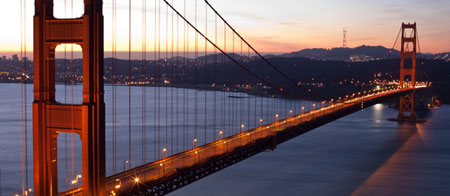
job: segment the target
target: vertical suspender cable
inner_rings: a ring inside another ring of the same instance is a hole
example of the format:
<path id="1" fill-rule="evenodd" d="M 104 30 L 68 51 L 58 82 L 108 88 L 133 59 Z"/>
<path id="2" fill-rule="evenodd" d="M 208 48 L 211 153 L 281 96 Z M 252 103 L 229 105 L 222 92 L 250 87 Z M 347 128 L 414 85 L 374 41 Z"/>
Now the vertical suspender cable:
<path id="1" fill-rule="evenodd" d="M 172 86 L 172 85 L 174 81 L 173 74 L 174 76 L 174 67 L 175 65 L 173 60 L 174 50 L 174 14 L 172 9 L 171 14 L 171 72 L 169 82 L 170 86 Z M 171 135 L 171 148 L 170 150 L 171 154 L 174 154 L 174 134 L 173 125 L 174 119 L 173 115 L 174 107 L 174 99 L 173 92 L 174 88 L 173 87 L 170 87 L 171 107 L 171 121 L 170 125 Z M 172 1 L 172 6 L 173 4 L 173 0 Z"/>
<path id="2" fill-rule="evenodd" d="M 132 158 L 131 155 L 132 150 L 130 149 L 132 148 L 131 143 L 131 89 L 132 77 L 131 58 L 131 0 L 129 0 L 129 33 L 129 38 L 128 43 L 129 47 L 128 56 L 128 105 L 129 109 L 128 120 L 128 125 L 129 131 L 128 129 L 129 136 L 128 134 L 129 144 L 129 154 L 128 161 L 129 169 L 131 169 L 132 160 L 130 159 Z"/>
<path id="3" fill-rule="evenodd" d="M 112 167 L 113 173 L 117 173 L 117 163 L 116 140 L 117 126 L 116 121 L 117 123 L 116 112 L 116 84 L 117 80 L 116 71 L 116 57 L 117 59 L 116 50 L 116 41 L 117 43 L 116 35 L 117 37 L 116 30 L 116 0 L 112 0 L 112 81 L 111 79 L 112 85 L 112 138 L 112 156 L 113 162 Z"/>
<path id="4" fill-rule="evenodd" d="M 224 90 L 222 98 L 222 108 L 223 114 L 222 113 L 223 123 L 224 134 L 226 128 L 228 133 L 228 127 L 225 126 L 229 125 L 227 123 L 228 120 L 226 116 L 227 112 L 225 111 L 227 110 L 226 105 L 229 105 L 225 102 L 227 102 L 226 96 L 228 93 L 228 91 L 226 89 L 228 88 L 227 84 L 226 75 L 226 59 L 225 55 L 221 55 L 223 56 L 222 76 L 223 80 L 223 86 Z M 228 51 L 227 50 L 226 35 L 226 27 L 224 23 L 224 41 L 223 39 L 224 45 L 224 52 Z"/>
<path id="5" fill-rule="evenodd" d="M 235 119 L 236 113 L 235 104 L 236 106 L 235 100 L 236 99 L 232 97 L 237 97 L 235 95 L 235 87 L 236 81 L 233 79 L 235 78 L 233 74 L 234 73 L 236 73 L 234 68 L 235 68 L 234 66 L 230 66 L 229 70 L 230 69 L 231 70 L 229 76 L 231 80 L 230 88 L 231 92 L 231 99 L 230 97 L 232 112 L 230 113 L 232 132 L 233 130 L 233 134 L 236 133 L 235 126 L 236 126 Z M 235 55 L 235 34 L 236 33 L 232 32 L 232 55 Z"/>
<path id="6" fill-rule="evenodd" d="M 23 89 L 24 83 L 23 62 L 23 40 L 24 38 L 23 33 L 24 35 L 23 28 L 24 24 L 23 17 L 24 13 L 23 12 L 24 9 L 23 0 L 21 0 L 20 3 L 20 55 L 21 67 L 18 68 L 21 72 L 20 78 L 21 76 L 20 90 L 21 90 L 20 94 L 21 100 L 20 98 L 21 108 L 21 163 L 22 171 L 21 175 L 22 179 L 22 184 L 21 189 L 22 195 L 24 195 L 25 187 L 25 179 L 24 158 L 24 101 L 23 94 L 24 96 Z"/>
<path id="7" fill-rule="evenodd" d="M 142 3 L 142 55 L 142 85 L 142 136 L 142 164 L 146 164 L 146 83 L 145 85 L 146 79 L 146 68 L 147 64 L 146 55 L 146 7 L 146 0 L 143 0 Z"/>
<path id="8" fill-rule="evenodd" d="M 155 8 L 154 13 L 154 26 L 155 31 L 154 42 L 154 64 L 153 71 L 154 69 L 153 78 L 154 100 L 153 104 L 154 106 L 154 112 L 153 110 L 154 116 L 154 121 L 156 125 L 157 119 L 157 114 L 156 116 L 157 107 L 156 103 L 157 95 L 156 96 L 157 89 L 156 85 L 157 81 L 156 67 L 158 66 L 157 49 L 157 36 L 158 38 L 157 29 L 157 2 L 159 2 L 155 0 L 155 5 L 154 3 Z M 154 161 L 158 160 L 157 159 L 158 152 L 157 151 L 157 128 L 158 127 L 154 126 L 154 132 L 153 136 L 154 144 L 154 153 L 153 151 L 154 157 Z"/>
<path id="9" fill-rule="evenodd" d="M 27 0 L 24 0 L 24 12 L 23 10 L 24 16 L 23 18 L 24 22 L 24 59 L 23 59 L 25 79 L 24 84 L 24 129 L 25 155 L 25 189 L 28 189 L 28 143 L 28 139 L 27 110 L 27 87 L 26 82 L 28 78 L 27 69 L 27 36 L 26 34 L 27 30 L 26 26 L 27 21 L 26 12 Z"/>
<path id="10" fill-rule="evenodd" d="M 204 99 L 205 97 L 204 104 L 204 144 L 208 143 L 207 142 L 207 117 L 208 119 L 207 112 L 207 108 L 208 110 L 207 103 L 207 93 L 208 93 L 207 89 L 205 89 L 204 94 Z M 204 71 L 205 69 L 203 76 L 204 76 L 203 79 L 204 81 L 208 82 L 207 65 L 207 41 L 205 38 L 205 44 L 204 51 L 205 49 Z M 207 24 L 208 22 L 207 9 L 207 5 L 205 8 L 205 34 L 207 37 L 208 33 L 208 28 Z M 204 84 L 207 85 L 208 83 Z"/>
<path id="11" fill-rule="evenodd" d="M 217 90 L 216 88 L 218 80 L 217 79 L 217 61 L 218 59 L 217 54 L 217 50 L 218 49 L 214 48 L 214 58 L 213 79 L 213 101 L 213 130 L 212 128 L 213 134 L 213 141 L 216 141 L 216 127 L 217 121 L 216 123 L 217 118 L 216 114 L 217 106 Z M 215 40 L 214 42 L 217 46 L 217 39 L 218 35 L 217 30 L 217 17 L 215 14 L 215 33 Z"/>
<path id="12" fill-rule="evenodd" d="M 176 35 L 177 39 L 176 48 L 176 75 L 175 80 L 176 78 L 176 84 L 174 80 L 174 82 L 176 85 L 180 85 L 179 82 L 179 67 L 180 69 L 179 62 L 179 17 L 180 16 L 176 15 L 176 21 L 177 31 Z M 176 88 L 176 112 L 175 110 L 176 116 L 176 153 L 180 152 L 179 151 L 179 88 Z"/>
<path id="13" fill-rule="evenodd" d="M 194 112 L 195 112 L 194 117 L 194 124 L 195 122 L 194 129 L 194 140 L 197 140 L 198 142 L 198 123 L 197 125 L 198 119 L 198 94 L 197 90 L 198 80 L 198 34 L 199 33 L 195 32 L 195 48 L 194 63 L 195 61 L 194 68 Z M 195 0 L 195 26 L 197 29 L 197 0 Z"/>
<path id="14" fill-rule="evenodd" d="M 165 68 L 163 76 L 165 77 L 165 79 L 164 83 L 166 84 L 166 80 L 168 79 L 168 67 L 170 63 L 168 58 L 169 50 L 168 48 L 169 44 L 168 39 L 169 41 L 168 34 L 169 29 L 168 20 L 168 7 L 166 4 L 166 11 L 165 9 L 166 14 L 165 19 L 166 20 L 165 37 L 166 42 L 165 43 L 165 61 L 164 66 Z M 169 138 L 168 121 L 168 112 L 169 108 L 168 99 L 168 87 L 166 86 L 164 87 L 165 91 L 165 116 L 165 147 L 163 148 L 167 148 L 169 146 L 168 143 Z"/>
<path id="15" fill-rule="evenodd" d="M 161 125 L 160 118 L 161 106 L 160 101 L 161 103 L 160 96 L 160 89 L 161 91 L 160 84 L 162 79 L 161 68 L 161 67 L 164 62 L 158 64 L 157 69 L 158 80 L 157 85 L 157 119 L 158 137 L 158 154 L 160 154 L 159 152 L 161 152 L 161 128 L 160 130 Z M 158 61 L 161 62 L 161 4 L 159 0 L 158 2 L 158 49 Z M 160 155 L 160 159 L 162 158 L 161 155 Z"/>
<path id="16" fill-rule="evenodd" d="M 186 91 L 186 87 L 184 86 L 183 91 L 183 150 L 186 150 L 187 140 L 187 124 L 186 120 L 187 116 L 186 111 L 186 98 L 187 100 Z M 187 53 L 186 53 L 188 45 L 187 42 L 187 35 L 188 35 L 186 31 L 186 23 L 184 20 L 183 27 L 184 31 L 183 32 L 183 51 L 184 55 L 183 72 L 183 85 L 185 85 L 186 85 L 186 75 L 187 57 Z M 183 3 L 184 9 L 184 16 L 186 16 L 186 0 L 184 0 L 184 5 Z"/>

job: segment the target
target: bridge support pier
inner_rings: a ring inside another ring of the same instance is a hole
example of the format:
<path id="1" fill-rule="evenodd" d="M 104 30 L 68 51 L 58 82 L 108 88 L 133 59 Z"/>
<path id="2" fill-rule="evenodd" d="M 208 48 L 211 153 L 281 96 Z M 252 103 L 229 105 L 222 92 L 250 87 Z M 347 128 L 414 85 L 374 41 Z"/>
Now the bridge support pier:
<path id="1" fill-rule="evenodd" d="M 34 195 L 39 196 L 59 196 L 58 187 L 57 158 L 57 135 L 62 132 L 79 134 L 82 142 L 82 187 L 84 196 L 103 196 L 105 192 L 105 114 L 103 82 L 103 27 L 102 0 L 84 0 L 85 8 L 84 14 L 81 18 L 69 19 L 56 19 L 53 15 L 53 0 L 35 0 L 34 33 L 34 91 L 33 114 L 33 143 Z M 83 103 L 79 105 L 60 104 L 55 101 L 55 48 L 61 44 L 79 44 L 83 51 Z"/>

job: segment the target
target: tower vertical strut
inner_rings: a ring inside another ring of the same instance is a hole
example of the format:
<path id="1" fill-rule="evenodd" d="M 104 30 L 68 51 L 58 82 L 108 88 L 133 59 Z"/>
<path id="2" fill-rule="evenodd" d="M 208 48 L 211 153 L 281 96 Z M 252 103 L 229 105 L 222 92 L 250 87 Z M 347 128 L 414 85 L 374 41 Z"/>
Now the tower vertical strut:
<path id="1" fill-rule="evenodd" d="M 33 143 L 34 195 L 39 196 L 58 196 L 57 149 L 57 135 L 62 132 L 79 134 L 82 142 L 82 156 L 83 196 L 103 196 L 105 192 L 105 114 L 103 72 L 104 68 L 103 47 L 103 25 L 102 0 L 84 0 L 85 9 L 83 17 L 71 19 L 56 19 L 53 15 L 53 0 L 35 0 L 34 33 L 34 91 L 33 114 Z M 62 104 L 55 101 L 55 48 L 61 44 L 77 44 L 81 46 L 83 57 L 83 103 L 78 105 L 70 104 Z"/>

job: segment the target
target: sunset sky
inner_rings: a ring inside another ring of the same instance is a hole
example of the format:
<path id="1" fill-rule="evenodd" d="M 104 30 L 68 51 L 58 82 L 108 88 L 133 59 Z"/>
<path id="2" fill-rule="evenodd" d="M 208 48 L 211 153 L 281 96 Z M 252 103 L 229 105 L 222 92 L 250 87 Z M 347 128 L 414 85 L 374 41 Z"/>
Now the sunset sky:
<path id="1" fill-rule="evenodd" d="M 450 0 L 339 0 L 315 0 L 208 0 L 212 5 L 258 50 L 264 52 L 286 52 L 295 51 L 307 48 L 330 48 L 342 46 L 343 32 L 345 26 L 348 31 L 348 47 L 355 47 L 361 45 L 380 45 L 391 48 L 402 22 L 417 22 L 422 52 L 428 52 L 437 53 L 450 51 Z M 20 0 L 0 0 L 1 29 L 0 34 L 0 51 L 18 51 L 20 47 Z M 128 51 L 128 0 L 118 0 L 118 50 Z M 142 34 L 141 25 L 141 12 L 142 0 L 132 0 L 133 7 L 132 38 L 133 50 L 140 50 Z M 111 0 L 104 0 L 105 28 L 105 51 L 111 50 Z M 154 24 L 154 0 L 148 0 L 148 20 L 147 27 L 149 51 L 153 50 Z M 27 0 L 27 49 L 32 50 L 32 17 L 34 13 L 34 1 Z M 64 17 L 64 0 L 55 0 L 55 16 Z M 199 4 L 199 21 L 204 21 L 205 8 L 202 0 L 198 0 Z M 186 0 L 188 4 L 189 18 L 193 19 L 194 0 Z M 82 9 L 81 0 L 74 0 L 74 12 L 80 14 Z M 183 0 L 174 0 L 175 7 L 182 9 Z M 65 17 L 70 17 L 69 7 Z M 69 6 L 71 0 L 66 0 Z M 165 25 L 164 18 L 161 24 Z M 209 21 L 213 22 L 212 16 Z M 163 6 L 163 17 L 165 14 Z"/>

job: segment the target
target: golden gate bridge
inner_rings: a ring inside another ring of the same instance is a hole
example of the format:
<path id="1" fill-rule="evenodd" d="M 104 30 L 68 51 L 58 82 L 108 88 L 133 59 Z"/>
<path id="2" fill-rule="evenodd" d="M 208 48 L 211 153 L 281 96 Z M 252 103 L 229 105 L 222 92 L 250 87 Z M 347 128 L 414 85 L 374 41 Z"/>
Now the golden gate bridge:
<path id="1" fill-rule="evenodd" d="M 141 9 L 141 60 L 138 65 L 132 58 L 134 33 L 133 1 L 128 0 L 128 47 L 127 76 L 117 74 L 123 67 L 117 59 L 118 36 L 117 29 L 123 27 L 118 25 L 117 0 L 110 1 L 112 19 L 111 30 L 111 54 L 110 69 L 105 69 L 105 65 L 103 4 L 102 0 L 84 0 L 84 11 L 82 17 L 58 19 L 54 17 L 54 5 L 52 0 L 35 0 L 34 33 L 34 87 L 33 118 L 33 190 L 28 184 L 26 167 L 29 161 L 22 160 L 22 195 L 164 195 L 265 150 L 274 150 L 277 145 L 322 125 L 377 103 L 400 96 L 400 108 L 398 117 L 392 120 L 407 122 L 421 122 L 414 115 L 414 95 L 417 90 L 429 88 L 430 84 L 425 81 L 416 81 L 415 77 L 417 46 L 418 41 L 416 24 L 401 24 L 401 50 L 400 79 L 378 89 L 362 91 L 335 99 L 328 99 L 302 84 L 262 55 L 240 34 L 225 19 L 207 0 L 183 1 L 164 0 L 142 1 Z M 57 46 L 67 44 L 75 44 L 81 46 L 83 59 L 82 80 L 82 104 L 74 104 L 74 83 L 73 62 L 64 66 L 64 79 L 70 81 L 72 88 L 71 98 L 66 96 L 64 103 L 56 98 L 55 64 Z M 66 190 L 60 192 L 58 182 L 58 135 L 70 134 L 72 146 L 71 156 L 68 155 L 66 142 Z M 82 174 L 74 173 L 74 135 L 80 135 L 82 150 Z M 272 102 L 271 108 L 265 108 L 265 101 L 281 96 L 293 99 L 283 105 Z M 104 79 L 110 83 L 112 104 L 105 105 Z M 141 149 L 137 149 L 132 140 L 132 133 L 141 131 Z M 118 107 L 126 107 L 128 112 L 127 119 L 118 119 Z M 117 92 L 125 84 L 129 97 L 117 97 Z M 124 148 L 128 151 L 126 160 L 118 159 L 118 152 Z M 112 158 L 110 171 L 106 171 L 106 155 Z M 257 97 L 253 101 L 242 99 L 243 93 Z M 128 134 L 126 145 L 118 142 L 118 135 L 125 138 Z M 258 70 L 248 65 L 251 60 L 258 62 Z M 277 80 L 267 76 L 266 71 L 279 75 Z M 132 110 L 134 104 L 140 104 L 140 111 Z M 119 127 L 120 121 L 127 121 L 127 127 Z M 111 145 L 111 154 L 107 155 L 106 146 Z M 72 173 L 68 169 L 68 159 L 71 159 Z M 110 116 L 106 115 L 105 108 L 111 108 Z M 313 99 L 319 101 L 297 101 L 301 99 Z M 111 143 L 107 144 L 105 137 L 111 137 Z M 188 88 L 194 89 L 193 94 L 187 92 Z M 155 3 L 149 10 L 148 2 Z M 139 87 L 142 94 L 135 93 Z M 151 85 L 153 92 L 148 92 Z"/>

